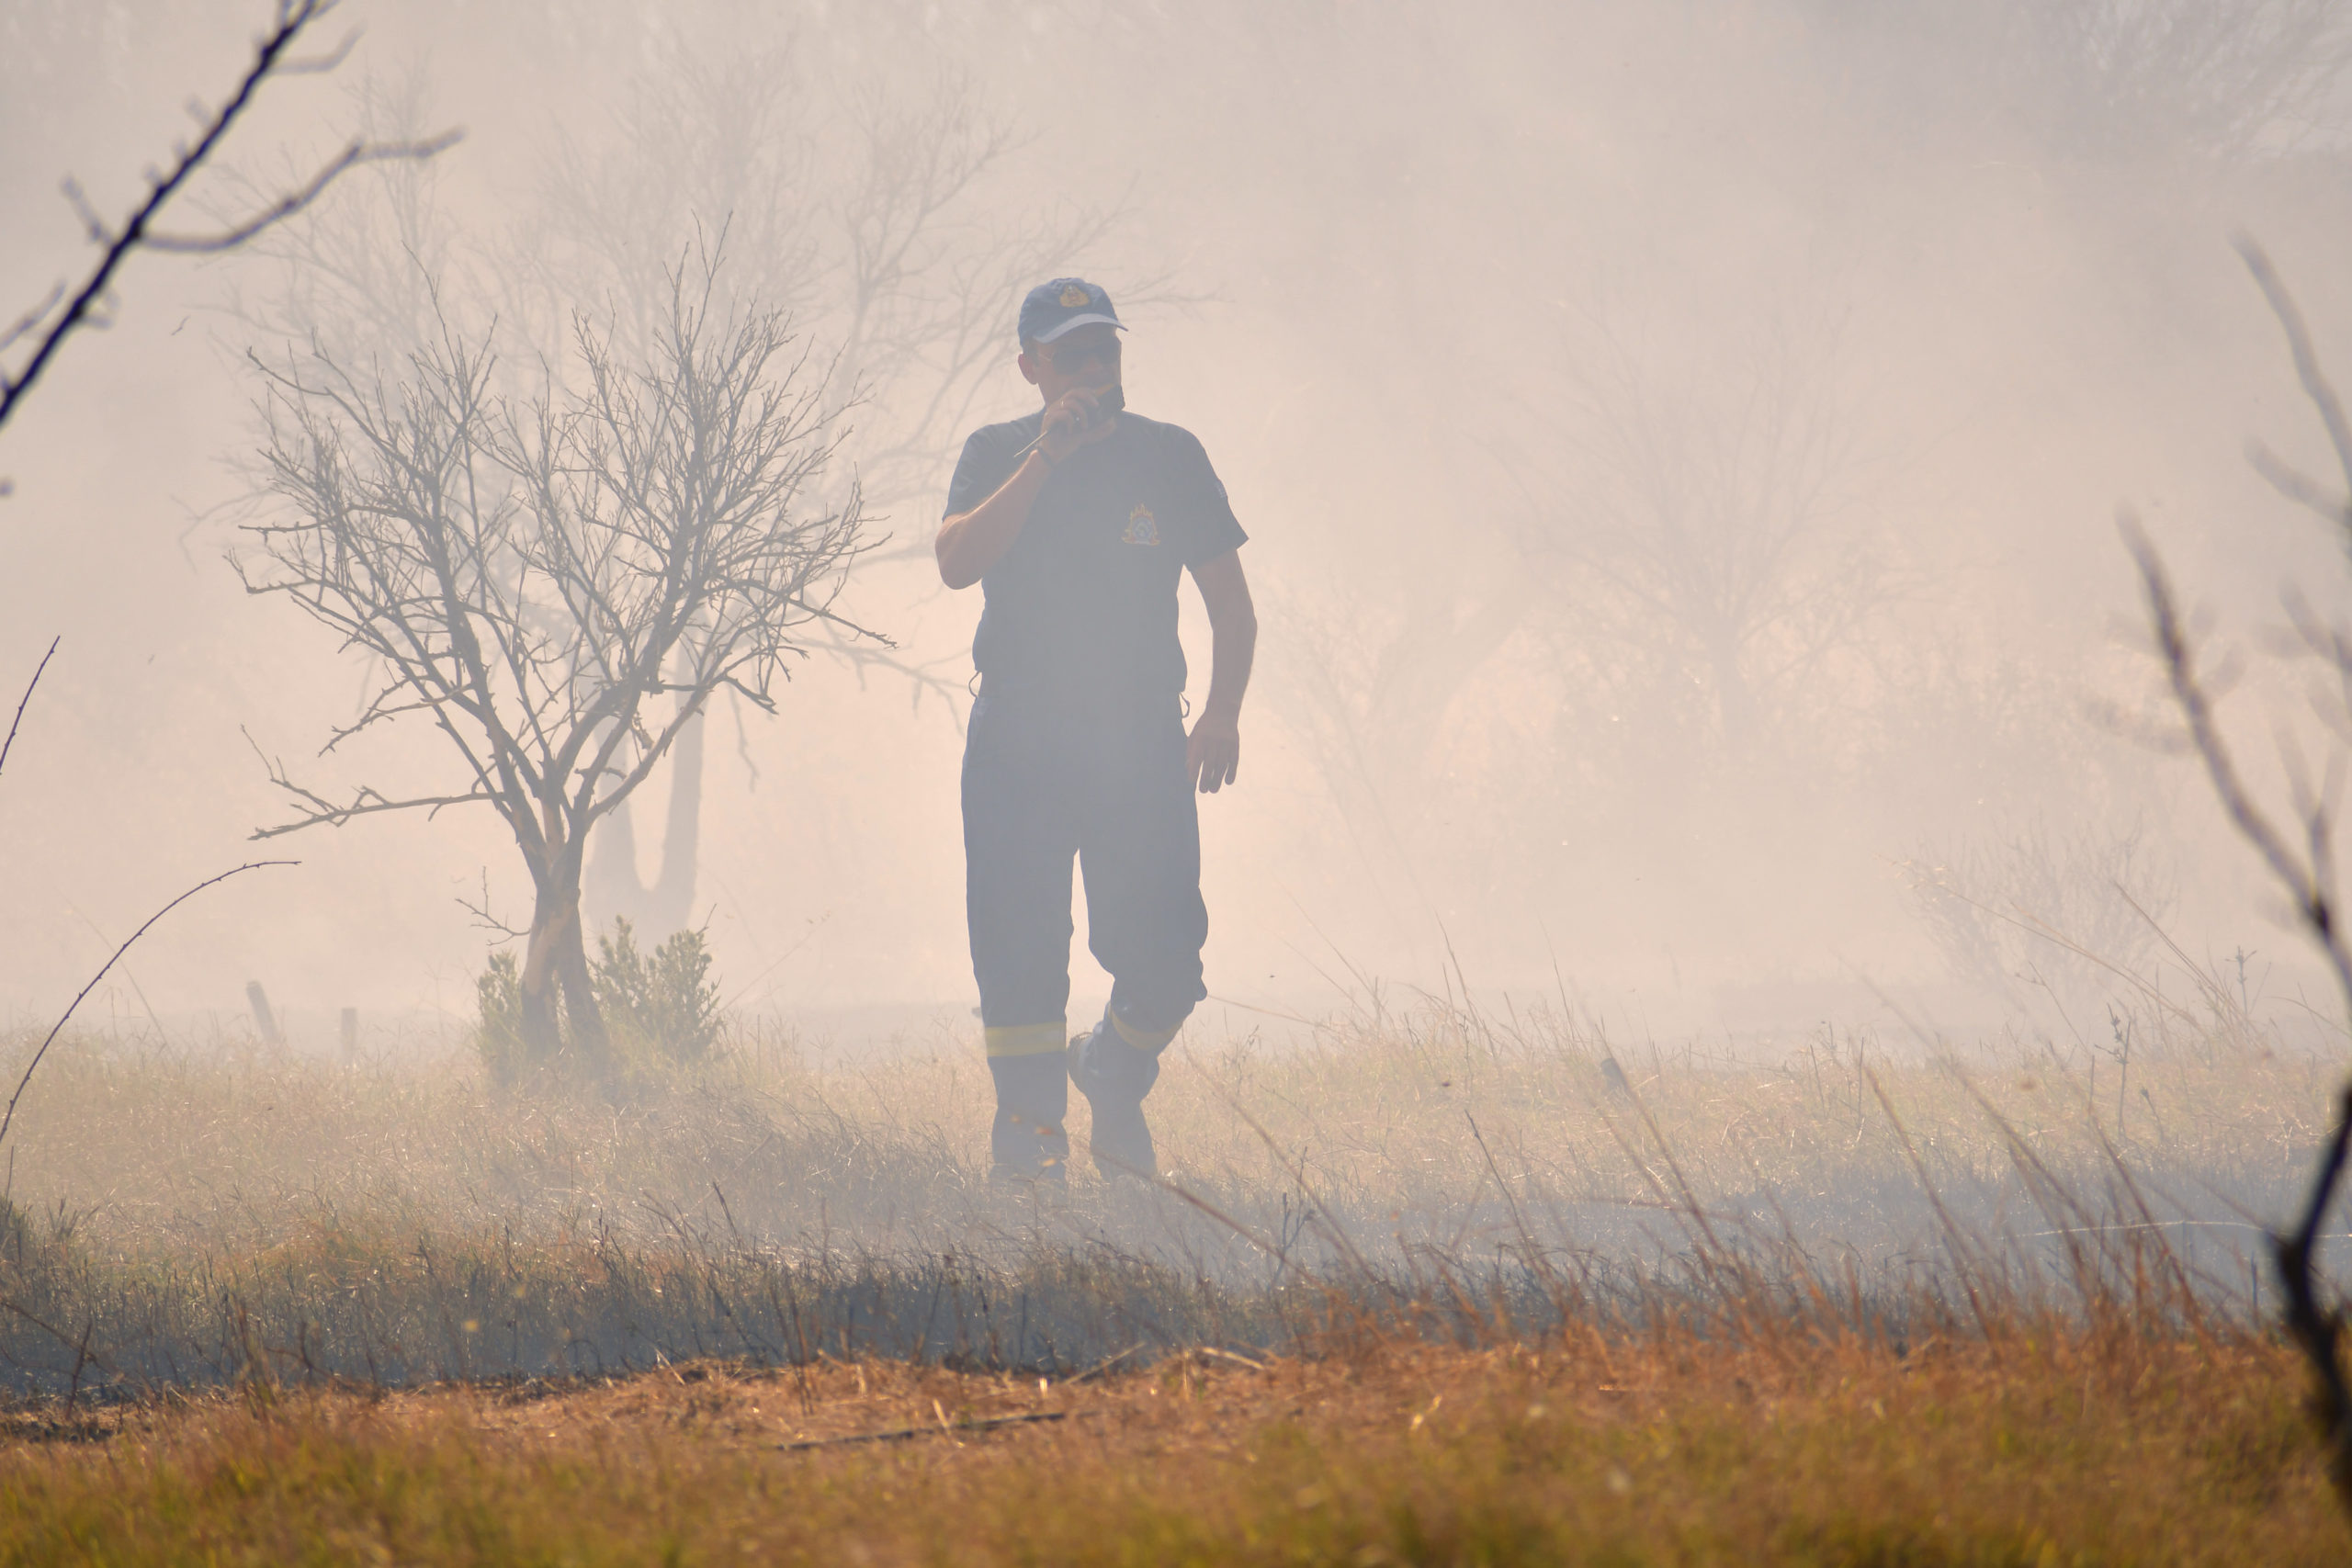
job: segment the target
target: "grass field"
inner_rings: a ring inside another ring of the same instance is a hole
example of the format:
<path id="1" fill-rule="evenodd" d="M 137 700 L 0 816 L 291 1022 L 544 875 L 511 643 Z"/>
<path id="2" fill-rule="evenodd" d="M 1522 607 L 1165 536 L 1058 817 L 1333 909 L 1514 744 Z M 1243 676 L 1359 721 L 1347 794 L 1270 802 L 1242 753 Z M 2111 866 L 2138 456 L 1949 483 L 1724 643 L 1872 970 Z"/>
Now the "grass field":
<path id="1" fill-rule="evenodd" d="M 980 1174 L 988 1100 L 978 1055 L 954 1039 L 863 1065 L 817 1065 L 775 1038 L 742 1035 L 703 1072 L 537 1094 L 497 1089 L 464 1059 L 345 1068 L 258 1053 L 80 1038 L 45 1065 L 18 1120 L 0 1252 L 0 1375 L 13 1390 L 0 1542 L 23 1560 L 675 1560 L 2047 1562 L 2340 1561 L 2352 1544 L 2323 1489 L 2296 1365 L 2266 1326 L 2260 1227 L 2291 1212 L 2324 1122 L 2334 1058 L 2225 1009 L 2154 1016 L 2104 1050 L 2013 1040 L 1953 1051 L 1829 1032 L 1720 1051 L 1616 1048 L 1550 1014 L 1483 1013 L 1441 1001 L 1342 1016 L 1299 1040 L 1188 1039 L 1152 1102 L 1171 1176 L 1150 1190 L 1080 1175 L 1064 1199 L 991 1193 Z M 903 1441 L 781 1447 L 913 1427 Z"/>

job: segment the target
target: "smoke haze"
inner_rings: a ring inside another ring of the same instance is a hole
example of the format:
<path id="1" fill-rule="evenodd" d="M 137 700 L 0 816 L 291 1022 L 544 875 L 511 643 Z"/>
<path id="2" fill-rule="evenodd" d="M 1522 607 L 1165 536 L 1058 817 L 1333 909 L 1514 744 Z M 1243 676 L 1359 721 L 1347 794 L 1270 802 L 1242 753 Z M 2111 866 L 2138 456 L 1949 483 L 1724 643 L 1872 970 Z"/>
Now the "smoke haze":
<path id="1" fill-rule="evenodd" d="M 76 337 L 0 440 L 0 671 L 16 682 L 63 636 L 0 784 L 0 998 L 16 1016 L 51 1018 L 138 920 L 287 818 L 255 749 L 329 795 L 448 778 L 443 743 L 422 726 L 315 758 L 369 674 L 282 601 L 246 598 L 222 558 L 254 512 L 254 354 L 393 361 L 429 326 L 426 276 L 465 330 L 500 332 L 504 377 L 561 374 L 571 312 L 641 332 L 650 283 L 722 231 L 736 288 L 790 309 L 850 430 L 842 450 L 890 540 L 853 572 L 843 605 L 895 643 L 885 663 L 812 649 L 772 716 L 722 702 L 701 734 L 698 855 L 663 896 L 708 931 L 730 1002 L 857 1037 L 969 1007 L 956 781 L 978 595 L 941 590 L 928 547 L 964 432 L 1029 409 L 1009 331 L 1020 287 L 1067 269 L 1102 280 L 1130 319 L 1129 403 L 1199 434 L 1235 501 L 1264 632 L 1238 789 L 1204 803 L 1208 984 L 1234 1027 L 1323 1009 L 1365 979 L 1570 993 L 1632 1032 L 1795 1026 L 1897 991 L 1939 1021 L 1984 1021 L 2098 977 L 1973 909 L 2022 907 L 2129 964 L 2154 940 L 2109 893 L 2120 881 L 2198 957 L 2249 950 L 2282 990 L 2303 967 L 2192 773 L 2094 716 L 2151 695 L 2116 506 L 2134 507 L 2216 625 L 2237 634 L 2276 615 L 2282 582 L 2337 592 L 2333 544 L 2247 468 L 2249 437 L 2317 468 L 2325 446 L 2230 235 L 2267 246 L 2339 370 L 2352 364 L 2338 7 L 2282 3 L 1489 5 L 469 5 L 348 6 L 366 36 L 338 73 L 274 84 L 197 198 L 230 212 L 354 133 L 467 132 L 432 164 L 367 170 L 251 252 L 200 263 L 149 254 L 121 274 L 110 329 Z M 254 976 L 313 1037 L 346 1005 L 378 1019 L 468 1017 L 489 942 L 458 898 L 524 919 L 530 889 L 493 818 L 377 818 L 272 841 L 302 864 L 239 879 L 157 930 L 99 1003 L 123 1021 L 235 1019 Z M 113 214 L 187 124 L 176 106 L 235 80 L 262 6 L 14 0 L 0 19 L 0 301 L 12 316 L 88 260 L 60 175 Z M 914 189 L 939 151 L 971 165 L 890 275 L 872 265 L 876 193 Z M 635 864 L 607 861 L 602 916 L 660 886 L 671 767 L 634 804 Z M 2257 662 L 2233 708 L 2258 766 L 2293 682 Z M 1207 681 L 1206 626 L 1184 590 L 1195 704 Z M 1103 996 L 1080 933 L 1073 1018 Z"/>

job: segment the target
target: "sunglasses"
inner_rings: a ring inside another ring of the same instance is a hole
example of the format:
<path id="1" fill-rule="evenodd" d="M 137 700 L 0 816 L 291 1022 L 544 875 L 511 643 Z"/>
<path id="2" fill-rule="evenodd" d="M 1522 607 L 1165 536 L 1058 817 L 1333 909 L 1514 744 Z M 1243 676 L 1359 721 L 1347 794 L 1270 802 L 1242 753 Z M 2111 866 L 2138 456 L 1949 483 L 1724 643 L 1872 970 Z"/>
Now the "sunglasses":
<path id="1" fill-rule="evenodd" d="M 1120 363 L 1121 344 L 1115 337 L 1095 344 L 1065 344 L 1058 345 L 1040 345 L 1038 353 L 1051 369 L 1063 376 L 1074 375 L 1094 365 L 1115 369 Z"/>

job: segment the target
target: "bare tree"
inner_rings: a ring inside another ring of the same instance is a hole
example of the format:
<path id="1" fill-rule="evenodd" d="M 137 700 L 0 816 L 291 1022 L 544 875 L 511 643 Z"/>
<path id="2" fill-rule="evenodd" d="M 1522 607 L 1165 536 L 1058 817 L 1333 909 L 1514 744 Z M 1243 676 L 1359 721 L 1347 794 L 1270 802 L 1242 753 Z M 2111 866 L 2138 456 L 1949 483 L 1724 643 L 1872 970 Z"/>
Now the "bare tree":
<path id="1" fill-rule="evenodd" d="M 579 913 L 582 854 L 591 829 L 627 798 L 722 688 L 769 712 L 799 630 L 819 624 L 847 629 L 831 606 L 848 567 L 863 547 L 861 500 L 853 480 L 831 506 L 812 503 L 839 443 L 816 376 L 777 311 L 720 303 L 719 262 L 706 254 L 693 281 L 683 265 L 667 278 L 668 311 L 641 356 L 622 356 L 607 330 L 574 321 L 579 387 L 521 401 L 492 391 L 492 348 L 447 329 L 394 379 L 361 378 L 333 361 L 266 369 L 270 433 L 264 457 L 282 511 L 249 526 L 260 558 L 236 565 L 250 592 L 281 593 L 382 666 L 382 687 L 324 750 L 408 714 L 427 717 L 455 750 L 460 767 L 447 786 L 404 795 L 364 785 L 334 800 L 267 764 L 297 814 L 259 837 L 385 812 L 488 804 L 514 834 L 536 894 L 522 974 L 526 1045 L 542 1059 L 571 1044 L 591 1067 L 605 1060 L 607 1042 L 591 987 Z"/>
<path id="2" fill-rule="evenodd" d="M 1833 656 L 1858 644 L 1867 621 L 1901 594 L 1905 582 L 1853 504 L 1862 461 L 1831 382 L 1838 336 L 1834 324 L 1777 321 L 1726 363 L 1670 383 L 1650 367 L 1653 358 L 1599 323 L 1559 356 L 1560 394 L 1535 406 L 1561 411 L 1510 466 L 1521 485 L 1528 561 L 1547 577 L 1594 673 L 1629 684 L 1615 699 L 1633 707 L 1678 705 L 1702 694 L 1711 709 L 1685 720 L 1736 754 L 1781 724 Z"/>
<path id="3" fill-rule="evenodd" d="M 104 324 L 104 303 L 114 275 L 130 255 L 140 249 L 201 254 L 235 249 L 315 202 L 342 175 L 367 163 L 429 158 L 458 140 L 456 131 L 424 140 L 384 141 L 356 137 L 335 156 L 282 192 L 213 231 L 183 233 L 154 228 L 164 209 L 217 149 L 264 85 L 275 77 L 330 72 L 346 57 L 354 40 L 348 38 L 323 57 L 299 57 L 290 52 L 308 28 L 335 9 L 340 0 L 276 0 L 274 24 L 256 44 L 254 60 L 229 98 L 213 112 L 196 112 L 199 130 L 194 141 L 180 143 L 168 168 L 150 173 L 147 197 L 117 226 L 101 218 L 71 177 L 63 188 L 100 255 L 79 283 L 60 282 L 44 299 L 0 333 L 0 355 L 29 342 L 24 359 L 13 368 L 0 362 L 0 425 L 7 420 L 70 334 L 80 328 Z"/>
<path id="4" fill-rule="evenodd" d="M 1284 626 L 1280 657 L 1267 671 L 1267 697 L 1327 788 L 1350 846 L 1399 930 L 1419 931 L 1443 908 L 1442 890 L 1429 880 L 1433 867 L 1443 866 L 1455 883 L 1492 847 L 1478 828 L 1449 815 L 1463 788 L 1447 724 L 1464 693 L 1518 630 L 1535 600 L 1526 578 L 1497 583 L 1464 560 L 1467 550 L 1424 561 L 1401 607 L 1340 589 L 1274 589 L 1270 624 Z M 1391 865 L 1413 897 L 1409 912 L 1389 897 L 1383 872 Z M 1432 808 L 1449 813 L 1431 842 Z"/>

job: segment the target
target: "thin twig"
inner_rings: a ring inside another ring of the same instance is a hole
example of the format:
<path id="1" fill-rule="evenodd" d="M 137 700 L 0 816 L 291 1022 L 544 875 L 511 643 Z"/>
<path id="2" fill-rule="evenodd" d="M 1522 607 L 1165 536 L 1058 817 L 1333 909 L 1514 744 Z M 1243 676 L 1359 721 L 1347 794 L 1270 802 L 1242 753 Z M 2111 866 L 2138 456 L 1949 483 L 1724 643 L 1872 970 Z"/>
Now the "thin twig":
<path id="1" fill-rule="evenodd" d="M 429 159 L 462 140 L 463 131 L 449 130 L 424 141 L 384 143 L 354 141 L 333 161 L 322 168 L 304 186 L 229 229 L 209 234 L 188 235 L 148 233 L 143 242 L 147 248 L 170 254 L 211 254 L 239 247 L 277 223 L 296 215 L 313 204 L 339 176 L 354 167 L 379 162 Z"/>
<path id="2" fill-rule="evenodd" d="M 801 1440 L 777 1445 L 784 1451 L 795 1451 L 839 1446 L 904 1441 L 924 1437 L 955 1436 L 961 1433 L 987 1431 L 1014 1426 L 1061 1421 L 1068 1417 L 1067 1412 L 1041 1412 L 981 1419 L 972 1419 L 947 1425 L 918 1426 L 823 1438 Z"/>
<path id="3" fill-rule="evenodd" d="M 13 746 L 23 714 L 32 694 L 62 638 L 53 637 L 17 705 L 5 742 L 0 742 L 0 769 L 4 769 L 6 759 Z"/>

